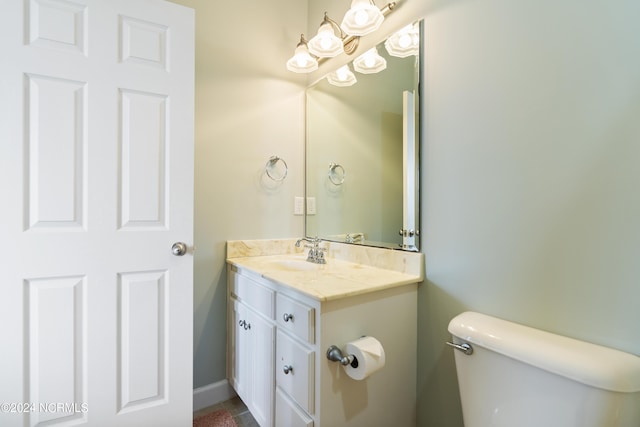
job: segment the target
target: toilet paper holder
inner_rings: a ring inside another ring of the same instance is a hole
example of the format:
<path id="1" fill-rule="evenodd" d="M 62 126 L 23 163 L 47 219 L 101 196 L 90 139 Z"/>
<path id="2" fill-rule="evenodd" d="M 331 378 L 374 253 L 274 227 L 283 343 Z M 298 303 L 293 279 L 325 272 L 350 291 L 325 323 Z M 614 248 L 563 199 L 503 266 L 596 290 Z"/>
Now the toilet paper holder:
<path id="1" fill-rule="evenodd" d="M 358 361 L 356 357 L 352 354 L 344 355 L 340 349 L 340 348 L 335 345 L 331 345 L 327 350 L 326 354 L 327 358 L 331 361 L 340 362 L 344 366 L 350 365 L 354 368 L 358 368 Z"/>

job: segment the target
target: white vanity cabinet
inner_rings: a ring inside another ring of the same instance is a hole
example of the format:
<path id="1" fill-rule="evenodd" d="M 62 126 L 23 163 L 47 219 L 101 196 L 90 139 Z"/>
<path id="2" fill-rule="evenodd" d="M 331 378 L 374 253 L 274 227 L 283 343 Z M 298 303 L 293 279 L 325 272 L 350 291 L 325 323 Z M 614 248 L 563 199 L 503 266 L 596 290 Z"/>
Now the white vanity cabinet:
<path id="1" fill-rule="evenodd" d="M 231 384 L 262 427 L 366 427 L 384 425 L 415 427 L 417 326 L 417 282 L 352 294 L 346 292 L 338 297 L 323 299 L 277 281 L 262 277 L 260 273 L 243 267 L 238 261 L 228 266 L 228 308 L 229 314 L 228 343 L 228 377 Z M 340 363 L 327 360 L 326 351 L 333 344 L 344 350 L 345 344 L 365 335 L 376 337 L 385 348 L 386 364 L 382 369 L 360 382 L 350 378 Z M 246 331 L 243 320 L 252 324 Z"/>

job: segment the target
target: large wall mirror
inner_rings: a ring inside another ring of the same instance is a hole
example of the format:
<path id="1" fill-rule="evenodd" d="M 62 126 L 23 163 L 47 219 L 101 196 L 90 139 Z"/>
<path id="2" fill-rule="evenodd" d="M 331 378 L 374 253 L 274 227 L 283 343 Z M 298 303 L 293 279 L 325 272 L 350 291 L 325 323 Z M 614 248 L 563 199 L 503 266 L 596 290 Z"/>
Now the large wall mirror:
<path id="1" fill-rule="evenodd" d="M 326 77 L 307 89 L 306 98 L 306 194 L 308 200 L 305 227 L 307 237 L 319 237 L 326 240 L 414 251 L 419 250 L 419 152 L 419 105 L 420 49 L 403 57 L 390 55 L 384 41 L 375 48 L 386 62 L 386 68 L 378 72 L 365 74 L 356 71 L 348 64 L 357 81 L 349 86 L 335 86 Z M 418 33 L 413 35 L 420 41 L 420 22 L 410 26 Z"/>

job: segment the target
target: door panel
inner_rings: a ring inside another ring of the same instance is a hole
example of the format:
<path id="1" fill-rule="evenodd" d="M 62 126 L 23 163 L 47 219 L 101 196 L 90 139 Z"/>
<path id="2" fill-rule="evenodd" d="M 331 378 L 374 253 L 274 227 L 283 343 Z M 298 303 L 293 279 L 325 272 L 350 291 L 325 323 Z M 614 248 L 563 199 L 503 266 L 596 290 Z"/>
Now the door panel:
<path id="1" fill-rule="evenodd" d="M 119 336 L 118 361 L 118 369 L 119 411 L 132 410 L 137 408 L 166 403 L 168 382 L 166 377 L 167 365 L 167 350 L 166 346 L 168 334 L 166 298 L 168 281 L 166 271 L 152 271 L 148 272 L 125 273 L 119 275 L 119 305 L 118 332 Z"/>
<path id="2" fill-rule="evenodd" d="M 121 125 L 120 136 L 120 208 L 121 228 L 149 227 L 168 228 L 166 211 L 169 200 L 166 183 L 168 154 L 166 141 L 168 121 L 168 100 L 167 95 L 137 92 L 129 90 L 120 90 Z"/>
<path id="3" fill-rule="evenodd" d="M 25 281 L 26 314 L 25 331 L 28 337 L 27 341 L 29 389 L 34 402 L 56 403 L 61 402 L 87 402 L 87 345 L 85 320 L 86 316 L 86 277 L 77 276 L 73 277 L 43 278 Z M 86 421 L 86 414 L 81 411 L 75 412 L 75 407 L 58 409 L 50 411 L 33 411 L 33 424 L 48 421 Z"/>
<path id="4" fill-rule="evenodd" d="M 27 156 L 25 168 L 28 172 L 24 198 L 28 202 L 27 215 L 27 229 L 57 228 L 59 227 L 84 229 L 86 175 L 84 153 L 86 149 L 86 83 L 82 82 L 36 75 L 26 75 L 26 123 L 27 135 L 25 141 Z"/>
<path id="5" fill-rule="evenodd" d="M 87 35 L 87 18 L 88 6 L 79 2 L 72 2 L 60 0 L 29 0 L 24 2 L 26 7 L 25 21 L 28 37 L 28 44 L 35 46 L 66 50 L 86 55 Z"/>
<path id="6" fill-rule="evenodd" d="M 121 47 L 120 52 L 120 61 L 126 62 L 136 63 L 158 68 L 167 71 L 167 33 L 168 27 L 164 25 L 141 20 L 128 16 L 120 16 L 120 43 Z"/>
<path id="7" fill-rule="evenodd" d="M 0 354 L 0 401 L 15 405 L 0 412 L 1 426 L 84 425 L 94 426 L 189 425 L 192 415 L 192 382 L 193 268 L 192 251 L 181 257 L 171 255 L 171 245 L 179 240 L 193 246 L 193 117 L 194 11 L 169 2 L 153 0 L 10 0 L 3 3 L 0 18 L 0 94 L 0 168 L 5 176 L 0 182 L 0 235 L 6 244 L 0 245 L 0 323 L 7 326 Z"/>

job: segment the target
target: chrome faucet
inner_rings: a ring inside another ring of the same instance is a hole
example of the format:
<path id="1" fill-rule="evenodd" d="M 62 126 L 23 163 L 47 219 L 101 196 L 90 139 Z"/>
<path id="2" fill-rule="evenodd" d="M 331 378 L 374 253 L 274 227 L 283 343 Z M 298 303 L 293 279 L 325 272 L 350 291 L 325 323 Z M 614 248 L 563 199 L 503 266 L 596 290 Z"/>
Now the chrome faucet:
<path id="1" fill-rule="evenodd" d="M 301 242 L 304 241 L 311 243 L 309 244 L 305 244 L 304 247 L 309 248 L 308 256 L 306 261 L 318 264 L 326 264 L 326 260 L 324 256 L 324 252 L 326 248 L 319 247 L 319 243 L 322 241 L 318 237 L 312 238 L 308 238 L 304 237 L 296 241 L 295 247 L 300 247 Z"/>
<path id="2" fill-rule="evenodd" d="M 347 233 L 345 237 L 345 242 L 348 243 L 356 243 L 361 242 L 365 238 L 364 237 L 363 233 L 355 233 L 351 234 Z"/>

